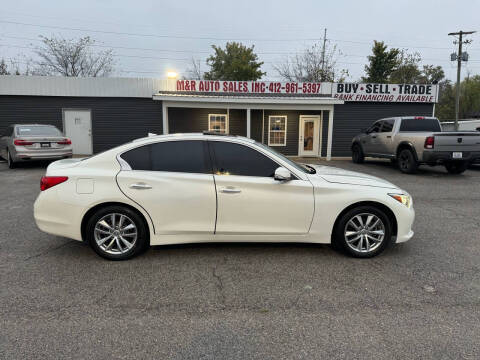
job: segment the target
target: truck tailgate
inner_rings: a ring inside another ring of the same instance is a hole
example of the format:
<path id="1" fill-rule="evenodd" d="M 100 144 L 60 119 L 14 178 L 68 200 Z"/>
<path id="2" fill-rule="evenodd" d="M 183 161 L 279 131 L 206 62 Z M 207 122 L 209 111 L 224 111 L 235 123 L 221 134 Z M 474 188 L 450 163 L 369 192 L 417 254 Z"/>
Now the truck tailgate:
<path id="1" fill-rule="evenodd" d="M 441 133 L 434 133 L 435 141 L 434 150 L 439 151 L 480 151 L 480 132 L 443 132 Z"/>

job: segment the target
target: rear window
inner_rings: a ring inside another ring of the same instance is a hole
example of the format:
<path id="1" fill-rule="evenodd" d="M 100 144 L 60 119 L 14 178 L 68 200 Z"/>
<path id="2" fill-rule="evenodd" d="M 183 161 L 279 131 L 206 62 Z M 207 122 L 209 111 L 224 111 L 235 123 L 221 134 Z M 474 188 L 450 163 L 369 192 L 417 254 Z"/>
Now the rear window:
<path id="1" fill-rule="evenodd" d="M 406 119 L 401 119 L 400 132 L 441 132 L 441 128 L 439 123 L 437 119 L 421 119 L 410 118 Z"/>
<path id="2" fill-rule="evenodd" d="M 121 158 L 125 160 L 133 170 L 160 171 L 175 172 L 198 173 L 211 173 L 210 165 L 207 163 L 206 154 L 204 147 L 207 144 L 203 141 L 194 140 L 190 141 L 168 141 L 145 145 L 128 151 L 122 154 Z"/>
<path id="3" fill-rule="evenodd" d="M 16 130 L 18 136 L 42 136 L 44 135 L 47 136 L 62 136 L 62 134 L 58 129 L 53 126 L 18 126 Z"/>

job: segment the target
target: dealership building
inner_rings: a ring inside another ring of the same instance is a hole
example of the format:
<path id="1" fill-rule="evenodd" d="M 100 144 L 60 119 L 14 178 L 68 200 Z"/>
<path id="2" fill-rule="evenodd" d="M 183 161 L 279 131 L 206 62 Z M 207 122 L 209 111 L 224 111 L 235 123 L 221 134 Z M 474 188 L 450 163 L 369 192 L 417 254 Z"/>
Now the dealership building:
<path id="1" fill-rule="evenodd" d="M 99 152 L 151 133 L 162 134 L 213 131 L 249 137 L 272 147 L 279 152 L 292 156 L 306 156 L 330 158 L 349 156 L 351 139 L 363 128 L 369 127 L 372 122 L 381 118 L 397 116 L 433 116 L 438 96 L 438 85 L 273 82 L 185 80 L 134 78 L 78 78 L 5 75 L 0 77 L 0 135 L 11 124 L 33 123 L 54 125 L 71 138 L 75 154 L 86 155 Z"/>

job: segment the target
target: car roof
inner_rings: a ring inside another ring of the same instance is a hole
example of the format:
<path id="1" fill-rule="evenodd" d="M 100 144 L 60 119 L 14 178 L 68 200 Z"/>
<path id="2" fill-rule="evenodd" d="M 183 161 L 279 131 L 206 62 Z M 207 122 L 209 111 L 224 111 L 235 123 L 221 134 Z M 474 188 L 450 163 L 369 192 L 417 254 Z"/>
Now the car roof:
<path id="1" fill-rule="evenodd" d="M 238 140 L 243 141 L 254 144 L 255 140 L 243 136 L 224 134 L 219 134 L 211 132 L 204 132 L 202 133 L 176 133 L 164 135 L 151 135 L 146 137 L 140 138 L 133 140 L 133 142 L 148 142 L 154 140 L 189 140 L 193 139 L 198 140 Z"/>

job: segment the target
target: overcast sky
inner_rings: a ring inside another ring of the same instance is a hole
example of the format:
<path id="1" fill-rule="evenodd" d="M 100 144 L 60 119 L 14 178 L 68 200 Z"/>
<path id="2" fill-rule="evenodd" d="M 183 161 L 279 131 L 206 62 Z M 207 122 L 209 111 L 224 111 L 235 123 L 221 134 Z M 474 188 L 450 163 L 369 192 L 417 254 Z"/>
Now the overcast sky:
<path id="1" fill-rule="evenodd" d="M 480 30 L 480 0 L 449 0 L 353 1 L 252 0 L 232 1 L 226 0 L 204 1 L 84 0 L 80 1 L 26 0 L 3 0 L 0 12 L 0 58 L 18 58 L 34 56 L 30 47 L 38 44 L 38 35 L 60 35 L 69 39 L 89 35 L 100 43 L 114 48 L 117 63 L 115 76 L 142 77 L 165 77 L 166 70 L 175 70 L 183 76 L 192 56 L 202 62 L 202 70 L 207 70 L 205 59 L 211 52 L 211 44 L 222 45 L 228 40 L 238 40 L 248 45 L 254 45 L 267 73 L 263 80 L 279 80 L 273 66 L 281 62 L 289 53 L 293 55 L 321 40 L 325 27 L 330 44 L 336 44 L 343 54 L 338 61 L 339 67 L 348 69 L 351 75 L 349 81 L 356 81 L 363 75 L 366 56 L 370 53 L 373 40 L 383 40 L 389 45 L 420 52 L 425 64 L 442 65 L 448 78 L 455 79 L 457 66 L 448 59 L 456 47 L 447 33 L 460 30 Z M 466 47 L 471 60 L 465 65 L 463 73 L 480 74 L 480 32 L 469 37 L 474 42 Z"/>

